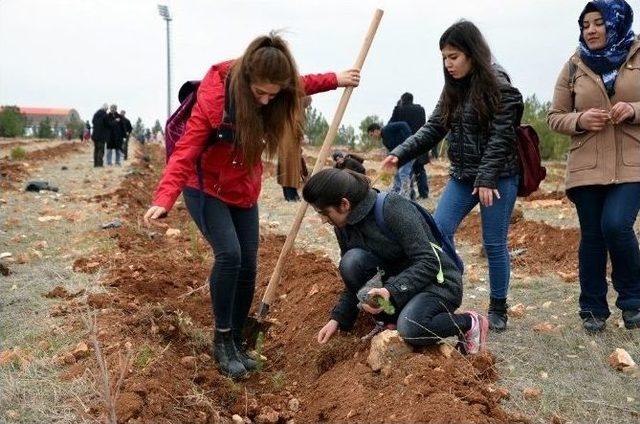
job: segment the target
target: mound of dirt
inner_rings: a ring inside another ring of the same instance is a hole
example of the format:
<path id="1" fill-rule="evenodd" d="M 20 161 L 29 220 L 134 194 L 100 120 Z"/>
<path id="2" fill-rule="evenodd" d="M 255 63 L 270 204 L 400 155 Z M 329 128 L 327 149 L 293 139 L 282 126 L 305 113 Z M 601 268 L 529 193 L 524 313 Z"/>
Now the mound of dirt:
<path id="1" fill-rule="evenodd" d="M 0 160 L 0 189 L 6 190 L 11 189 L 19 189 L 18 185 L 24 181 L 29 176 L 29 166 L 33 163 L 55 159 L 59 159 L 71 153 L 82 151 L 83 146 L 78 143 L 66 143 L 56 146 L 28 152 L 25 159 L 18 162 L 11 161 L 6 156 Z"/>
<path id="2" fill-rule="evenodd" d="M 284 422 L 293 418 L 297 422 L 516 422 L 523 418 L 506 413 L 500 406 L 501 395 L 495 388 L 494 358 L 488 353 L 467 358 L 456 354 L 447 359 L 432 348 L 412 355 L 387 373 L 373 373 L 366 363 L 368 344 L 359 339 L 372 328 L 371 320 L 361 317 L 352 333 L 336 335 L 327 345 L 319 345 L 314 339 L 343 288 L 337 270 L 329 259 L 309 252 L 293 252 L 283 272 L 278 301 L 272 305 L 270 315 L 274 323 L 266 336 L 262 354 L 268 358 L 262 370 L 239 382 L 233 382 L 219 374 L 211 358 L 212 314 L 207 284 L 210 262 L 204 254 L 207 250 L 201 237 L 189 232 L 189 218 L 185 210 L 174 210 L 167 219 L 169 225 L 191 235 L 179 238 L 151 237 L 146 230 L 128 226 L 114 229 L 110 236 L 118 239 L 118 252 L 111 252 L 105 284 L 116 289 L 100 302 L 91 294 L 88 302 L 103 312 L 98 317 L 99 334 L 110 369 L 115 370 L 121 347 L 130 342 L 134 353 L 131 371 L 123 381 L 117 408 L 120 422 L 219 422 L 236 414 L 261 422 Z M 154 146 L 147 148 L 152 164 L 139 162 L 137 172 L 125 180 L 117 193 L 116 202 L 124 206 L 122 213 L 133 221 L 150 201 L 150 187 L 157 183 L 161 166 L 164 154 Z M 259 250 L 258 285 L 253 307 L 257 307 L 284 242 L 284 237 L 263 233 Z M 88 411 L 97 418 L 104 409 L 97 401 Z M 95 359 L 82 359 L 83 365 L 96 369 Z"/>
<path id="3" fill-rule="evenodd" d="M 551 226 L 545 223 L 520 219 L 512 223 L 509 229 L 508 243 L 510 251 L 518 249 L 524 249 L 521 254 L 512 259 L 512 265 L 519 270 L 532 275 L 542 275 L 550 273 L 557 269 L 574 269 L 576 264 L 580 237 L 579 229 L 573 228 L 564 229 Z M 457 240 L 463 240 L 472 244 L 481 245 L 482 241 L 482 233 L 480 219 L 480 215 L 472 212 L 463 222 L 455 236 Z"/>
<path id="4" fill-rule="evenodd" d="M 564 201 L 569 202 L 564 191 L 555 191 L 547 192 L 539 190 L 533 193 L 527 197 L 523 199 L 525 201 L 530 202 L 528 201 L 547 200 L 560 200 Z"/>

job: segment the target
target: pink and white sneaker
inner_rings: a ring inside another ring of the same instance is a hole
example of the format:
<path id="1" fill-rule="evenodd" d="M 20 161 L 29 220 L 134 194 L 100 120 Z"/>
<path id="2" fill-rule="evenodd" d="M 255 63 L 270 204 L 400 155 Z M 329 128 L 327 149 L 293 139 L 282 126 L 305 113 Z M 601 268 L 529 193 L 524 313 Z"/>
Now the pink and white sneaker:
<path id="1" fill-rule="evenodd" d="M 475 354 L 486 349 L 486 342 L 489 326 L 487 318 L 474 311 L 468 311 L 472 321 L 472 327 L 464 335 L 464 340 L 461 340 L 466 354 Z"/>

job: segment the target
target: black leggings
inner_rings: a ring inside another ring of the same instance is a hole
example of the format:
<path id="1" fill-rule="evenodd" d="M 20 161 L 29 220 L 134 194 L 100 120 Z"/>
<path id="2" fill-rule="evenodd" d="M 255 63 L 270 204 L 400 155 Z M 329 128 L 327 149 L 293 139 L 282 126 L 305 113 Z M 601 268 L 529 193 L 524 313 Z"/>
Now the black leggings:
<path id="1" fill-rule="evenodd" d="M 216 328 L 242 330 L 252 302 L 255 288 L 257 253 L 259 241 L 259 218 L 257 205 L 250 208 L 239 208 L 230 206 L 218 199 L 191 188 L 185 188 L 183 192 L 186 206 L 191 216 L 205 238 L 213 248 L 215 258 L 209 281 Z"/>

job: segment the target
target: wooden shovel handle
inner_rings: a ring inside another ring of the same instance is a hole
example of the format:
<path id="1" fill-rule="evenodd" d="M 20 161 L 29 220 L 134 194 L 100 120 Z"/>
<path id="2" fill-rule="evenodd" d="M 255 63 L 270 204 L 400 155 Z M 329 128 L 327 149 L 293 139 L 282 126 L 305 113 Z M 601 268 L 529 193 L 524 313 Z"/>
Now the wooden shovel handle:
<path id="1" fill-rule="evenodd" d="M 284 262 L 291 252 L 295 240 L 306 212 L 308 205 L 305 201 L 301 201 L 295 217 L 263 297 L 262 301 L 263 307 L 260 308 L 259 315 L 264 311 L 265 316 L 269 305 L 273 302 L 280 279 Z M 324 140 L 312 173 L 315 174 L 324 167 L 325 162 L 349 101 L 351 95 L 353 91 L 353 87 L 346 87 L 344 90 L 331 124 Z M 380 9 L 377 9 L 374 14 L 361 49 L 355 63 L 354 68 L 361 70 L 384 12 Z"/>

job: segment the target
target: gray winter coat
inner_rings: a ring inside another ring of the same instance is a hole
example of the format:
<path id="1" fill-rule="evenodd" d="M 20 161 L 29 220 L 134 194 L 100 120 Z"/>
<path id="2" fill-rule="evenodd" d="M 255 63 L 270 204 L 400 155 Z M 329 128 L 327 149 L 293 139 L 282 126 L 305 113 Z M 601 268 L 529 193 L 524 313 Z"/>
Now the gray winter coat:
<path id="1" fill-rule="evenodd" d="M 396 239 L 392 240 L 386 237 L 376 222 L 374 210 L 377 194 L 376 190 L 371 190 L 366 198 L 354 207 L 348 217 L 346 226 L 335 230 L 342 256 L 350 249 L 358 248 L 371 252 L 383 261 L 384 287 L 391 293 L 391 300 L 398 312 L 417 294 L 424 292 L 440 298 L 458 307 L 462 300 L 462 275 L 451 258 L 431 246 L 436 241 L 427 223 L 411 201 L 394 193 L 389 193 L 385 202 L 383 212 L 385 223 L 391 234 L 396 235 Z M 345 289 L 331 316 L 340 324 L 340 328 L 347 330 L 351 328 L 357 315 L 353 301 L 354 294 Z M 439 284 L 436 277 L 442 266 L 445 281 Z"/>

